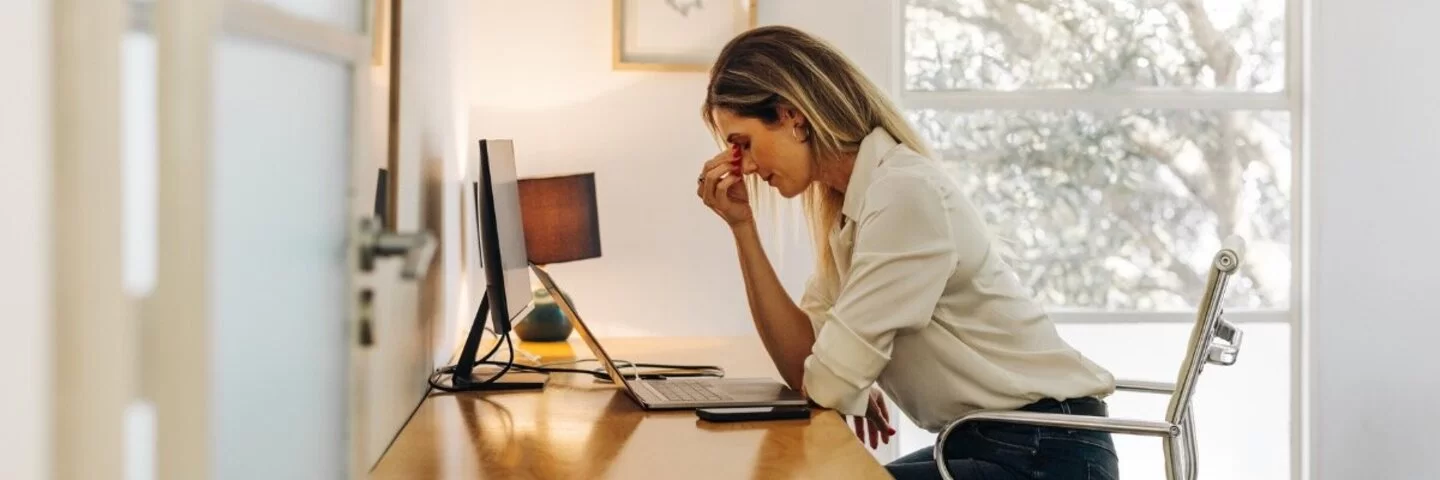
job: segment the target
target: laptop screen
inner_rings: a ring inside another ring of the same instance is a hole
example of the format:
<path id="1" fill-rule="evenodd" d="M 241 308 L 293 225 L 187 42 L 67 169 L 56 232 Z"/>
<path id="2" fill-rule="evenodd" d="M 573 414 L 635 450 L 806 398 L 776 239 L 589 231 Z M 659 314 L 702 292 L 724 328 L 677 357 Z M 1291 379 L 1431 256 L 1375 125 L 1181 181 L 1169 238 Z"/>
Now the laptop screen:
<path id="1" fill-rule="evenodd" d="M 621 384 L 631 396 L 635 396 L 628 381 L 620 372 L 603 348 L 595 338 L 578 314 L 568 302 L 546 271 L 535 265 L 530 266 L 565 315 L 569 318 L 576 330 L 608 373 L 612 381 Z"/>

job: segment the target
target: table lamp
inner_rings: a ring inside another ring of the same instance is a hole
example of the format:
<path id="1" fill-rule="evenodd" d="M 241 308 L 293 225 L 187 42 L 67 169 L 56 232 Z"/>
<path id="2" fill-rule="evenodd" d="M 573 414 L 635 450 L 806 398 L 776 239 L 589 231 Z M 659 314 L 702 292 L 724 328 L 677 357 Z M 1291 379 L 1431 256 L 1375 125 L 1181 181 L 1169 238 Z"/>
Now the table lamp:
<path id="1" fill-rule="evenodd" d="M 600 257 L 601 253 L 594 173 L 537 178 L 521 179 L 518 186 L 526 248 L 530 262 L 540 266 Z M 534 306 L 525 319 L 514 326 L 514 331 L 522 340 L 532 342 L 565 341 L 569 336 L 573 327 L 546 290 L 542 287 L 535 289 Z"/>

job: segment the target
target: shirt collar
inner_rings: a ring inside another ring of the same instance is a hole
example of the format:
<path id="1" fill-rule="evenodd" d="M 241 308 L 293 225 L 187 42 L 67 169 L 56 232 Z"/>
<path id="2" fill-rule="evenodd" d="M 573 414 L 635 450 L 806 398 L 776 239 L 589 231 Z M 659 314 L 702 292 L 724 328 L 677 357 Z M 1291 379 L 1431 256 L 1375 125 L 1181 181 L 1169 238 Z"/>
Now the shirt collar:
<path id="1" fill-rule="evenodd" d="M 846 190 L 841 212 L 845 217 L 852 220 L 857 218 L 863 205 L 863 200 L 871 182 L 874 170 L 882 160 L 899 143 L 882 127 L 877 127 L 862 140 L 858 150 L 853 170 Z"/>

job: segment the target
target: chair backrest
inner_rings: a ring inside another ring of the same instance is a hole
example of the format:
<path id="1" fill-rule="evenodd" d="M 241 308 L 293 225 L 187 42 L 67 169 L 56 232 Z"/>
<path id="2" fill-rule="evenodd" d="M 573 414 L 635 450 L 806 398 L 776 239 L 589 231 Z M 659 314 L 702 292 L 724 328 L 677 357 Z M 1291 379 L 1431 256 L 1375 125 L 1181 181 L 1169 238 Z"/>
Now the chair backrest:
<path id="1" fill-rule="evenodd" d="M 1231 365 L 1237 360 L 1243 333 L 1231 323 L 1223 319 L 1223 299 L 1230 277 L 1238 271 L 1245 257 L 1245 241 L 1237 236 L 1230 236 L 1224 240 L 1213 260 L 1204 294 L 1199 303 L 1196 322 L 1192 330 L 1187 353 L 1181 364 L 1175 384 L 1176 387 L 1167 410 L 1167 420 L 1178 425 L 1190 402 L 1199 376 L 1207 363 L 1225 366 Z"/>

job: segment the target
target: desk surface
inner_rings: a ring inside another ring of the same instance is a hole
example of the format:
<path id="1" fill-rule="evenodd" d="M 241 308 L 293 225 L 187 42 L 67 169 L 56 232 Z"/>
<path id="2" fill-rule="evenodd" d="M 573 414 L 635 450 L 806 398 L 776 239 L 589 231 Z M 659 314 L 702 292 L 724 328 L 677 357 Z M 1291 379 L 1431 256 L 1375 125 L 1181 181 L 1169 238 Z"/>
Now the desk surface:
<path id="1" fill-rule="evenodd" d="M 836 412 L 818 409 L 809 420 L 714 424 L 699 421 L 692 411 L 648 412 L 640 409 L 616 386 L 596 382 L 588 375 L 555 375 L 543 391 L 451 394 L 434 394 L 425 400 L 371 473 L 374 479 L 612 478 L 890 478 L 883 468 L 855 437 Z M 616 358 L 655 363 L 715 364 L 725 367 L 730 377 L 763 376 L 779 378 L 757 338 L 644 338 L 604 340 L 607 351 Z M 589 356 L 587 348 L 577 340 L 569 344 L 520 344 L 522 348 L 550 362 Z M 590 362 L 581 368 L 598 366 Z"/>

